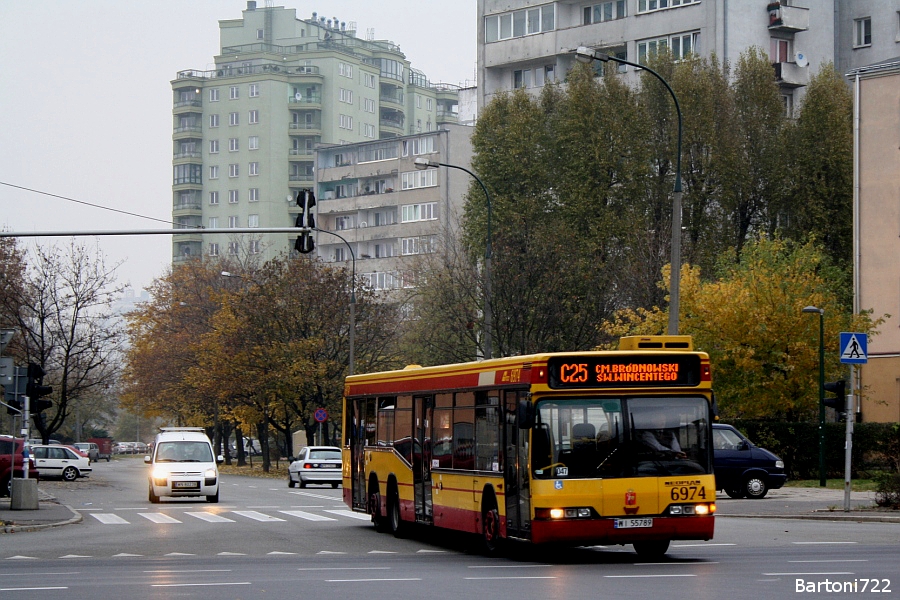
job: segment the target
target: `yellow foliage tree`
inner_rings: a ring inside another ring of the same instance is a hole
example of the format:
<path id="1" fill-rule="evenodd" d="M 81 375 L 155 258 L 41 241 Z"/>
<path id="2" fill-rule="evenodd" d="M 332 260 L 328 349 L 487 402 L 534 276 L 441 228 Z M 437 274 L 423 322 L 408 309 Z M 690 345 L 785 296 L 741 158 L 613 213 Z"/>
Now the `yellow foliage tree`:
<path id="1" fill-rule="evenodd" d="M 710 353 L 713 369 L 713 380 L 721 415 L 726 418 L 806 420 L 818 415 L 819 323 L 815 315 L 803 314 L 802 309 L 810 305 L 824 309 L 826 380 L 846 378 L 839 360 L 839 331 L 851 331 L 874 335 L 883 318 L 873 320 L 869 311 L 854 316 L 842 305 L 834 283 L 837 279 L 823 252 L 812 243 L 797 245 L 783 240 L 762 238 L 746 244 L 740 259 L 723 266 L 718 280 L 703 282 L 698 268 L 682 265 L 679 332 L 693 336 L 695 348 Z M 662 334 L 666 329 L 668 314 L 664 308 L 655 307 L 651 310 L 620 310 L 614 319 L 601 324 L 601 331 L 609 336 Z M 669 282 L 669 266 L 662 272 L 662 282 Z"/>

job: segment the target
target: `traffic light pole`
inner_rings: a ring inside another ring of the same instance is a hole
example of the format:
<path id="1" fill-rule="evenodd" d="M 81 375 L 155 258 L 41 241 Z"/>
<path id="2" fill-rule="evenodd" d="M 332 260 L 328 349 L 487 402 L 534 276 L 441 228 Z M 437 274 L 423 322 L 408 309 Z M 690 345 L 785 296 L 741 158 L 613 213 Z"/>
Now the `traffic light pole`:
<path id="1" fill-rule="evenodd" d="M 23 409 L 22 407 L 23 422 L 21 432 L 23 436 L 23 479 L 27 481 L 29 477 L 29 465 L 31 461 L 30 446 L 29 442 L 30 434 L 30 399 L 27 395 L 23 397 Z"/>
<path id="2" fill-rule="evenodd" d="M 845 443 L 844 486 L 844 512 L 850 512 L 851 487 L 852 443 L 854 426 L 855 412 L 855 398 L 854 391 L 856 383 L 858 380 L 858 365 L 851 365 L 850 390 L 846 396 L 845 417 Z"/>

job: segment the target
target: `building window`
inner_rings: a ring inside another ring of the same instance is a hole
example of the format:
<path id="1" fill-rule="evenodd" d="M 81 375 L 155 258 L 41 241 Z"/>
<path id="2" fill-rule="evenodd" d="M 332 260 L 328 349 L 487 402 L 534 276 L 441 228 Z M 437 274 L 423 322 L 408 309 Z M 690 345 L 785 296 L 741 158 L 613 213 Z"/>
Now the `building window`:
<path id="1" fill-rule="evenodd" d="M 238 138 L 230 138 L 229 141 L 229 150 L 230 152 L 234 152 L 239 150 L 239 143 Z"/>
<path id="2" fill-rule="evenodd" d="M 228 227 L 231 228 L 238 228 L 239 226 L 239 221 L 237 216 L 230 216 L 228 217 L 229 223 Z"/>
<path id="3" fill-rule="evenodd" d="M 793 118 L 793 94 L 782 94 L 781 98 L 783 102 L 785 114 L 785 117 L 789 119 Z"/>
<path id="4" fill-rule="evenodd" d="M 374 139 L 376 136 L 376 129 L 374 125 L 370 124 L 363 124 L 363 136 L 365 137 Z"/>
<path id="5" fill-rule="evenodd" d="M 251 110 L 250 109 L 248 119 L 249 117 L 249 123 L 252 124 L 257 124 L 259 123 L 259 119 L 258 110 Z"/>
<path id="6" fill-rule="evenodd" d="M 437 185 L 437 171 L 434 169 L 427 169 L 424 171 L 410 171 L 401 175 L 400 190 L 411 190 L 423 187 L 433 187 Z"/>
<path id="7" fill-rule="evenodd" d="M 208 223 L 208 227 L 211 229 L 217 229 L 218 227 L 218 217 L 209 217 Z"/>
<path id="8" fill-rule="evenodd" d="M 251 240 L 249 243 L 249 252 L 252 254 L 259 254 L 261 245 L 260 244 L 260 240 Z"/>
<path id="9" fill-rule="evenodd" d="M 253 162 L 249 163 L 249 175 L 251 176 L 255 176 L 259 175 L 259 163 L 257 162 Z"/>
<path id="10" fill-rule="evenodd" d="M 218 179 L 219 175 L 219 167 L 216 165 L 214 165 L 209 167 L 209 179 L 211 180 Z"/>
<path id="11" fill-rule="evenodd" d="M 435 136 L 425 136 L 427 137 L 422 137 L 404 140 L 402 142 L 402 155 L 404 156 L 426 154 L 435 152 Z"/>
<path id="12" fill-rule="evenodd" d="M 259 214 L 250 214 L 248 217 L 248 228 L 254 228 L 259 227 Z"/>
<path id="13" fill-rule="evenodd" d="M 259 95 L 259 85 L 256 83 L 251 83 L 253 84 L 249 84 L 249 97 L 258 97 Z"/>
<path id="14" fill-rule="evenodd" d="M 349 78 L 353 78 L 353 66 L 349 64 L 341 62 L 339 65 L 339 75 Z"/>
<path id="15" fill-rule="evenodd" d="M 238 242 L 229 242 L 228 253 L 231 256 L 235 256 L 238 254 L 238 250 L 239 246 Z"/>
<path id="16" fill-rule="evenodd" d="M 353 121 L 352 116 L 345 115 L 341 114 L 339 117 L 339 128 L 351 130 L 353 129 Z"/>
<path id="17" fill-rule="evenodd" d="M 419 221 L 434 220 L 438 219 L 438 210 L 436 201 L 430 203 L 426 203 L 403 205 L 401 212 L 401 223 L 415 222 Z"/>
<path id="18" fill-rule="evenodd" d="M 237 86 L 231 86 L 230 89 L 230 99 L 234 100 L 239 98 L 239 87 Z"/>
<path id="19" fill-rule="evenodd" d="M 422 107 L 422 96 L 418 94 L 415 95 L 415 100 L 416 108 L 421 109 Z"/>
<path id="20" fill-rule="evenodd" d="M 627 17 L 625 0 L 618 0 L 616 1 L 611 1 L 584 7 L 583 12 L 583 24 L 586 25 L 620 19 Z"/>
<path id="21" fill-rule="evenodd" d="M 868 46 L 872 44 L 871 35 L 871 17 L 865 17 L 867 18 L 858 19 L 854 21 L 855 30 L 854 47 L 859 47 Z"/>
<path id="22" fill-rule="evenodd" d="M 353 94 L 352 90 L 349 90 L 341 88 L 339 91 L 339 100 L 344 103 L 353 104 Z"/>
<path id="23" fill-rule="evenodd" d="M 214 102 L 219 101 L 219 89 L 217 88 L 212 88 L 210 89 L 209 90 L 209 101 Z"/>
<path id="24" fill-rule="evenodd" d="M 364 111 L 375 114 L 376 110 L 376 103 L 374 99 L 364 98 Z"/>
<path id="25" fill-rule="evenodd" d="M 249 189 L 248 198 L 249 202 L 258 202 L 259 200 L 259 188 L 251 188 Z"/>
<path id="26" fill-rule="evenodd" d="M 218 243 L 210 243 L 208 246 L 208 252 L 209 256 L 214 257 L 218 256 L 219 254 L 219 247 Z"/>
<path id="27" fill-rule="evenodd" d="M 526 69 L 522 70 L 515 70 L 513 73 L 513 88 L 518 89 L 532 87 L 532 73 L 530 69 Z"/>
<path id="28" fill-rule="evenodd" d="M 366 273 L 361 275 L 361 277 L 364 281 L 368 281 L 369 285 L 376 290 L 381 290 L 394 289 L 396 286 L 395 281 L 395 277 L 393 273 L 379 272 L 374 273 Z"/>
<path id="29" fill-rule="evenodd" d="M 364 86 L 371 88 L 376 88 L 376 75 L 368 73 L 364 73 Z"/>
<path id="30" fill-rule="evenodd" d="M 691 33 L 671 36 L 670 41 L 671 52 L 675 60 L 682 60 L 688 57 L 693 53 L 696 55 L 700 32 L 693 32 Z"/>
<path id="31" fill-rule="evenodd" d="M 256 34 L 257 39 L 259 40 L 263 40 L 264 38 L 264 29 L 257 29 Z"/>
<path id="32" fill-rule="evenodd" d="M 430 112 L 431 111 L 433 110 L 433 99 L 427 97 L 426 102 L 426 110 Z"/>
<path id="33" fill-rule="evenodd" d="M 770 59 L 772 63 L 791 62 L 790 51 L 790 41 L 785 39 L 775 38 L 770 38 Z"/>
<path id="34" fill-rule="evenodd" d="M 250 136 L 248 142 L 248 146 L 249 150 L 258 150 L 259 148 L 259 137 L 257 136 Z"/>
<path id="35" fill-rule="evenodd" d="M 219 152 L 219 140 L 210 140 L 209 143 L 209 153 L 211 154 L 215 154 Z"/>
<path id="36" fill-rule="evenodd" d="M 555 30 L 555 5 L 551 3 L 528 9 L 494 15 L 485 17 L 485 44 L 511 38 Z"/>
<path id="37" fill-rule="evenodd" d="M 219 127 L 219 115 L 217 114 L 211 114 L 209 117 L 209 127 L 213 128 L 218 127 Z"/>
<path id="38" fill-rule="evenodd" d="M 229 177 L 234 178 L 239 176 L 239 165 L 237 164 L 230 164 L 229 167 Z"/>
<path id="39" fill-rule="evenodd" d="M 212 205 L 218 205 L 219 203 L 219 192 L 217 191 L 210 191 L 209 194 L 209 204 Z"/>
<path id="40" fill-rule="evenodd" d="M 649 12 L 682 6 L 685 5 L 696 4 L 700 2 L 700 0 L 638 0 L 638 12 L 640 13 Z"/>
<path id="41" fill-rule="evenodd" d="M 237 204 L 239 201 L 239 191 L 237 190 L 229 190 L 229 203 L 233 204 Z"/>
<path id="42" fill-rule="evenodd" d="M 353 227 L 352 220 L 350 216 L 342 216 L 338 217 L 335 217 L 335 231 L 342 231 L 351 229 Z"/>
<path id="43" fill-rule="evenodd" d="M 347 260 L 346 254 L 347 250 L 346 248 L 336 248 L 334 254 L 334 262 L 342 262 Z"/>
<path id="44" fill-rule="evenodd" d="M 235 112 L 231 112 L 233 113 L 230 113 L 230 117 L 229 122 L 231 126 L 235 126 L 239 124 L 239 113 Z"/>

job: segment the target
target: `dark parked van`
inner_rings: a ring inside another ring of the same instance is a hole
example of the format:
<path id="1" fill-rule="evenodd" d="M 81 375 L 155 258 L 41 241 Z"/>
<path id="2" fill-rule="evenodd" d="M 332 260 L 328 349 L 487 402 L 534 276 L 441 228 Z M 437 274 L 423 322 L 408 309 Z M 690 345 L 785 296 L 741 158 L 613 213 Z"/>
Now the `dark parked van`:
<path id="1" fill-rule="evenodd" d="M 731 425 L 721 424 L 713 424 L 714 471 L 716 480 L 716 487 L 732 498 L 763 498 L 769 490 L 781 488 L 786 481 L 783 461 L 779 457 L 765 449 L 756 446 Z"/>

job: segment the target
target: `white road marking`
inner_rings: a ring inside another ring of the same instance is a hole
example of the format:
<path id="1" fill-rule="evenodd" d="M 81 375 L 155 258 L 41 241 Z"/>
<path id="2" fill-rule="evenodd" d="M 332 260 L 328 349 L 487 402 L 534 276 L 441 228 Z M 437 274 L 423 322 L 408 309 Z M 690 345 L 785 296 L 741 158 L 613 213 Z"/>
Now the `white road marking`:
<path id="1" fill-rule="evenodd" d="M 235 521 L 222 516 L 207 512 L 204 511 L 200 512 L 186 512 L 183 514 L 189 515 L 204 521 L 214 523 L 234 523 Z"/>
<path id="2" fill-rule="evenodd" d="M 370 521 L 372 516 L 364 513 L 359 513 L 344 509 L 345 510 L 324 510 L 328 513 L 360 520 Z"/>
<path id="3" fill-rule="evenodd" d="M 232 511 L 232 513 L 252 519 L 256 521 L 265 522 L 285 522 L 285 520 L 277 517 L 272 516 L 256 511 Z"/>
<path id="4" fill-rule="evenodd" d="M 156 512 L 154 513 L 137 513 L 141 516 L 155 523 L 168 524 L 178 524 L 182 522 L 172 517 L 163 513 Z"/>
<path id="5" fill-rule="evenodd" d="M 297 510 L 282 510 L 278 512 L 280 512 L 287 515 L 311 521 L 335 521 L 338 520 L 333 518 L 306 512 Z"/>
<path id="6" fill-rule="evenodd" d="M 99 521 L 104 524 L 130 524 L 128 521 L 116 515 L 108 513 L 91 513 L 91 516 L 95 518 Z"/>

